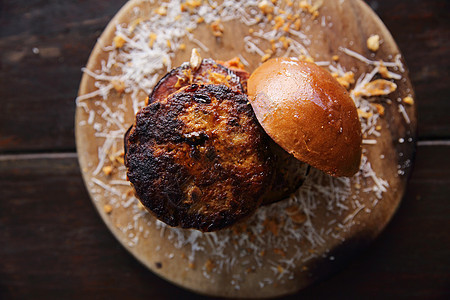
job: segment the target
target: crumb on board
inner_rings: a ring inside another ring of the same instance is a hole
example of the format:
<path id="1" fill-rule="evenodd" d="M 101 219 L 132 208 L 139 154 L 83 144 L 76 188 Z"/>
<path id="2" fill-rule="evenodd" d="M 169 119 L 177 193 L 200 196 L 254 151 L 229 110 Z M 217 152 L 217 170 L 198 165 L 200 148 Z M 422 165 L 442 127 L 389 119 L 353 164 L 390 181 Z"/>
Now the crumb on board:
<path id="1" fill-rule="evenodd" d="M 375 52 L 379 50 L 380 44 L 380 39 L 379 35 L 371 35 L 367 40 L 367 47 L 370 51 Z"/>
<path id="2" fill-rule="evenodd" d="M 270 2 L 267 0 L 263 0 L 258 3 L 258 8 L 265 14 L 269 14 L 273 13 L 274 9 L 274 5 Z"/>
<path id="3" fill-rule="evenodd" d="M 367 112 L 360 109 L 357 109 L 358 115 L 361 118 L 368 119 L 373 116 L 373 113 L 371 112 Z"/>
<path id="4" fill-rule="evenodd" d="M 102 169 L 103 173 L 107 176 L 110 176 L 111 175 L 113 171 L 113 167 L 109 165 L 108 166 L 104 166 Z"/>
<path id="5" fill-rule="evenodd" d="M 355 77 L 353 72 L 349 71 L 350 72 L 346 72 L 343 76 L 339 76 L 339 74 L 337 73 L 332 73 L 332 76 L 336 78 L 336 79 L 341 85 L 347 89 L 349 89 L 351 84 L 354 84 L 355 82 Z"/>
<path id="6" fill-rule="evenodd" d="M 391 79 L 392 77 L 387 68 L 384 64 L 383 61 L 380 61 L 379 69 L 378 73 L 384 78 L 387 79 Z"/>
<path id="7" fill-rule="evenodd" d="M 314 63 L 314 61 L 313 57 L 312 57 L 309 55 L 300 55 L 299 58 L 301 61 L 311 62 Z"/>
<path id="8" fill-rule="evenodd" d="M 154 13 L 155 13 L 161 16 L 166 16 L 167 14 L 167 8 L 163 6 L 161 6 L 157 7 L 154 11 Z"/>
<path id="9" fill-rule="evenodd" d="M 384 116 L 385 112 L 385 110 L 384 106 L 378 103 L 374 103 L 376 104 L 372 104 L 376 107 L 377 111 L 380 116 Z"/>
<path id="10" fill-rule="evenodd" d="M 297 32 L 298 31 L 301 29 L 302 23 L 301 19 L 299 18 L 297 18 L 294 22 L 294 28 Z"/>
<path id="11" fill-rule="evenodd" d="M 103 209 L 106 214 L 110 214 L 113 210 L 113 207 L 109 204 L 105 204 L 103 207 Z"/>
<path id="12" fill-rule="evenodd" d="M 411 96 L 407 96 L 403 98 L 403 101 L 405 104 L 412 105 L 414 104 L 414 100 Z"/>
<path id="13" fill-rule="evenodd" d="M 271 53 L 267 53 L 261 57 L 261 62 L 264 62 L 270 59 L 272 55 Z"/>
<path id="14" fill-rule="evenodd" d="M 280 274 L 284 272 L 284 268 L 280 265 L 277 265 L 277 269 Z"/>
<path id="15" fill-rule="evenodd" d="M 377 79 L 375 80 L 370 82 L 365 85 L 360 91 L 356 91 L 355 94 L 356 96 L 360 96 L 360 95 L 368 97 L 377 96 L 387 95 L 393 92 L 397 89 L 397 85 L 394 83 L 390 81 L 383 79 Z"/>
<path id="16" fill-rule="evenodd" d="M 125 83 L 122 81 L 118 80 L 114 79 L 116 80 L 112 80 L 111 82 L 113 86 L 117 93 L 122 94 L 125 90 Z"/>
<path id="17" fill-rule="evenodd" d="M 215 266 L 215 265 L 211 259 L 208 259 L 205 263 L 204 267 L 205 267 L 206 270 L 209 274 L 212 271 Z"/>
<path id="18" fill-rule="evenodd" d="M 283 256 L 286 256 L 286 254 L 283 250 L 278 248 L 274 248 L 273 251 L 275 254 Z"/>
<path id="19" fill-rule="evenodd" d="M 305 0 L 301 0 L 299 4 L 299 8 L 308 13 L 311 14 L 312 19 L 316 19 L 319 15 L 319 8 L 323 5 L 323 1 L 321 0 L 317 0 L 312 4 Z"/>
<path id="20" fill-rule="evenodd" d="M 153 32 L 152 31 L 149 35 L 149 40 L 148 44 L 150 48 L 152 48 L 157 38 L 157 34 Z"/>
<path id="21" fill-rule="evenodd" d="M 113 40 L 113 42 L 115 46 L 115 48 L 122 48 L 124 45 L 126 41 L 125 41 L 124 37 L 120 35 L 116 35 Z"/>
<path id="22" fill-rule="evenodd" d="M 214 36 L 216 37 L 220 37 L 223 36 L 224 30 L 224 26 L 222 24 L 220 19 L 218 19 L 213 22 L 212 22 L 210 26 Z"/>

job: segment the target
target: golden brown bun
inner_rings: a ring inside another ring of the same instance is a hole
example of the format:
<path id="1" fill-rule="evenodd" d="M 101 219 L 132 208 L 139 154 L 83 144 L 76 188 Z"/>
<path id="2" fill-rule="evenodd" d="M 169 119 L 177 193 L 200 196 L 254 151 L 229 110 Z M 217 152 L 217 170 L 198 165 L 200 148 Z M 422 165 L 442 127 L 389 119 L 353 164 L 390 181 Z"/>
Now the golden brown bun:
<path id="1" fill-rule="evenodd" d="M 330 73 L 315 64 L 288 58 L 276 58 L 267 61 L 253 72 L 248 81 L 248 93 L 251 104 L 260 123 L 271 138 L 288 152 L 292 154 L 298 159 L 333 176 L 352 176 L 358 171 L 361 157 L 361 127 L 356 108 L 346 89 L 335 80 Z"/>

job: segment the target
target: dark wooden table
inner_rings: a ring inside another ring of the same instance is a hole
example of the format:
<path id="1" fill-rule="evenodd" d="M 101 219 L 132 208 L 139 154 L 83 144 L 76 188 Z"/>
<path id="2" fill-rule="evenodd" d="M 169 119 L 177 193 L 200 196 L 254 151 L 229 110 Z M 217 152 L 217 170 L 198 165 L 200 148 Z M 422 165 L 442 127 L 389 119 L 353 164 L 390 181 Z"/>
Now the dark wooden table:
<path id="1" fill-rule="evenodd" d="M 81 76 L 81 67 L 85 65 L 91 50 L 106 24 L 123 4 L 125 0 L 47 0 L 0 0 L 0 299 L 31 298 L 58 299 L 84 298 L 119 299 L 140 298 L 144 299 L 200 298 L 155 276 L 131 256 L 113 237 L 94 210 L 81 178 L 75 150 L 74 127 L 75 99 Z M 415 298 L 450 298 L 450 83 L 449 79 L 450 57 L 450 0 L 369 0 L 370 4 L 391 31 L 406 59 L 415 89 L 418 112 L 418 139 L 415 167 L 401 206 L 389 226 L 377 240 L 339 273 L 289 298 L 319 299 L 334 298 L 356 299 Z"/>

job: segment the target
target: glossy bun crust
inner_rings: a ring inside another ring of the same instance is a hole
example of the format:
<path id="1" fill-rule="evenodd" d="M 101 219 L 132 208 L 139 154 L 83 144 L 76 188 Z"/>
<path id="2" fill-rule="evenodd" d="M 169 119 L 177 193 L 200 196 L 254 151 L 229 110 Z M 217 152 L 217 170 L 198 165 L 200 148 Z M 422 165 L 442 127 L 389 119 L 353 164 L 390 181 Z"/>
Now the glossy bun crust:
<path id="1" fill-rule="evenodd" d="M 248 102 L 247 96 L 224 85 L 201 85 L 193 84 L 173 93 L 162 102 L 157 101 L 142 109 L 136 116 L 136 122 L 125 137 L 126 148 L 125 163 L 128 170 L 127 175 L 135 190 L 136 195 L 148 210 L 169 225 L 211 231 L 226 227 L 251 214 L 260 206 L 265 188 L 271 184 L 272 179 L 273 161 L 268 145 L 267 136 L 259 125 Z"/>
<path id="2" fill-rule="evenodd" d="M 306 62 L 288 58 L 275 58 L 264 63 L 253 72 L 248 81 L 248 95 L 255 113 L 260 123 L 271 138 L 288 152 L 292 154 L 298 159 L 333 176 L 352 176 L 358 171 L 361 157 L 361 127 L 356 108 L 346 89 L 339 84 L 327 71 L 313 63 Z"/>

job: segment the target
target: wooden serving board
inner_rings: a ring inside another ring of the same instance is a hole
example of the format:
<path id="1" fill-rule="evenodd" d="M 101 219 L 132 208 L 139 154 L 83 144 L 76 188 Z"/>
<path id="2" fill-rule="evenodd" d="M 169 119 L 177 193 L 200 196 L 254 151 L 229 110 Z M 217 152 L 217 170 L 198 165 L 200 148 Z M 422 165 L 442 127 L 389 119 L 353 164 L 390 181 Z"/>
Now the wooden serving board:
<path id="1" fill-rule="evenodd" d="M 372 103 L 382 104 L 386 112 L 377 121 L 379 136 L 370 135 L 364 138 L 376 143 L 363 145 L 365 168 L 352 179 L 334 179 L 315 170 L 301 189 L 289 199 L 260 209 L 255 216 L 232 228 L 207 235 L 196 231 L 170 228 L 159 222 L 142 208 L 134 197 L 125 179 L 125 169 L 121 163 L 122 135 L 134 120 L 132 98 L 139 98 L 143 104 L 148 91 L 109 89 L 105 100 L 99 95 L 77 101 L 76 120 L 76 138 L 79 160 L 86 186 L 99 213 L 109 229 L 123 246 L 152 271 L 175 284 L 199 293 L 217 296 L 258 298 L 279 296 L 295 292 L 341 268 L 354 254 L 376 238 L 392 217 L 402 198 L 411 169 L 415 149 L 416 127 L 415 106 L 402 103 L 403 97 L 414 96 L 407 70 L 389 69 L 403 77 L 395 82 L 399 88 L 387 97 L 368 99 Z M 373 70 L 373 66 L 344 53 L 344 48 L 352 50 L 373 61 L 383 60 L 393 62 L 399 50 L 387 29 L 371 9 L 361 0 L 325 0 L 319 9 L 319 16 L 314 19 L 310 13 L 297 10 L 303 23 L 299 32 L 287 36 L 298 42 L 316 62 L 328 62 L 337 66 L 332 56 L 339 55 L 338 63 L 347 71 L 353 71 L 356 78 Z M 247 69 L 251 72 L 260 64 L 263 53 L 249 53 L 249 44 L 244 41 L 260 29 L 270 31 L 270 26 L 262 21 L 253 25 L 245 25 L 241 18 L 222 22 L 224 34 L 217 39 L 206 19 L 179 39 L 186 46 L 172 51 L 171 65 L 175 67 L 190 59 L 190 48 L 197 47 L 203 57 L 224 60 L 240 55 L 248 64 Z M 138 28 L 158 12 L 165 18 L 173 17 L 170 12 L 154 11 L 162 6 L 161 0 L 153 4 L 147 1 L 129 1 L 111 21 L 99 39 L 91 55 L 86 68 L 95 73 L 104 67 L 111 52 L 129 51 L 133 44 L 127 40 L 128 46 L 120 49 L 113 48 L 117 27 Z M 120 76 L 121 69 L 112 64 L 108 77 L 94 79 L 91 75 L 84 74 L 79 91 L 80 96 L 95 92 L 101 86 L 107 86 Z M 367 49 L 366 39 L 373 34 L 378 34 L 383 42 L 375 54 Z M 258 49 L 271 49 L 271 41 L 259 41 Z M 159 78 L 167 71 L 162 68 L 155 76 Z M 298 7 L 300 1 L 293 1 L 294 7 Z M 405 108 L 406 118 L 399 110 Z M 387 189 L 380 192 L 380 185 Z"/>

